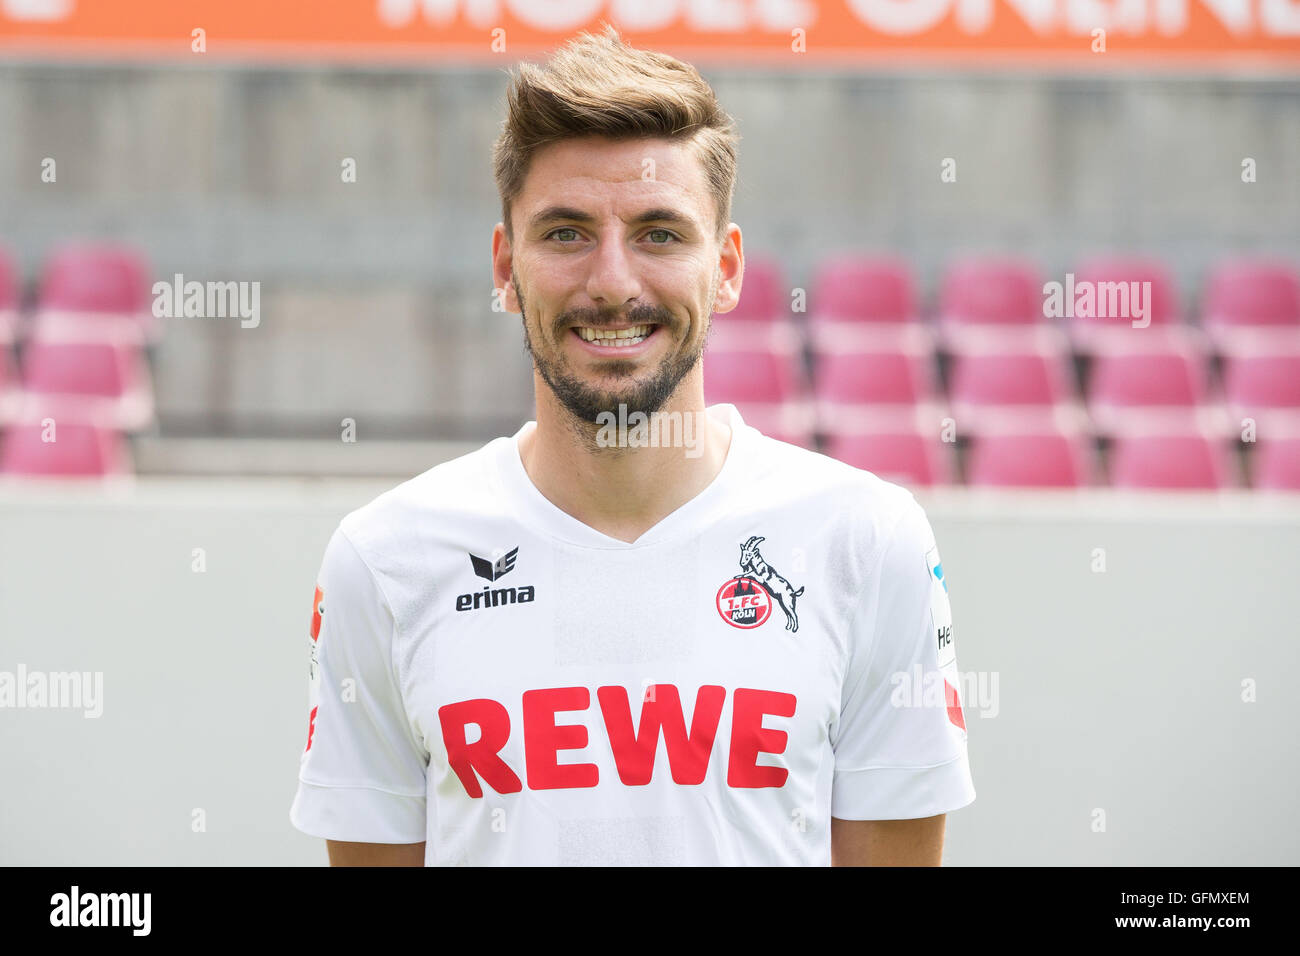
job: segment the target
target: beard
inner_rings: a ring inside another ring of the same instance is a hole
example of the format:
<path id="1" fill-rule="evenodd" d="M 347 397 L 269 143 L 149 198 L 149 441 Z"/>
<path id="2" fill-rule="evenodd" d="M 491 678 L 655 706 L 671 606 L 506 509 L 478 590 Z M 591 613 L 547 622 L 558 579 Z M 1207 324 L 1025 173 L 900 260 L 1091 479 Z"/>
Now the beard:
<path id="1" fill-rule="evenodd" d="M 597 425 L 601 413 L 618 415 L 619 405 L 625 406 L 629 415 L 638 411 L 647 416 L 662 409 L 684 379 L 700 361 L 711 324 L 694 348 L 670 355 L 647 377 L 633 378 L 638 363 L 614 358 L 601 363 L 604 375 L 626 377 L 625 383 L 620 387 L 606 388 L 590 385 L 572 374 L 563 357 L 549 350 L 536 348 L 530 336 L 525 301 L 516 274 L 512 271 L 512 279 L 521 310 L 525 347 L 536 369 L 558 400 L 575 421 Z M 624 315 L 595 309 L 574 309 L 562 313 L 555 319 L 554 332 L 557 339 L 570 334 L 571 326 L 582 325 L 599 328 L 622 317 L 632 324 L 656 324 L 667 334 L 673 327 L 673 316 L 666 308 L 639 304 Z M 710 318 L 717 287 L 716 275 L 709 299 Z"/>

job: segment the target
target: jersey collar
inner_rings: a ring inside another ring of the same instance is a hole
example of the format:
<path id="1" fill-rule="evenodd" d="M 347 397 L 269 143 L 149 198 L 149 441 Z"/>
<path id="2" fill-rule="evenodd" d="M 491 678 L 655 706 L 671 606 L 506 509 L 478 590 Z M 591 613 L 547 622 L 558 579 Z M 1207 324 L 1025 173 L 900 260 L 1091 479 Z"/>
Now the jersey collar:
<path id="1" fill-rule="evenodd" d="M 717 404 L 706 409 L 707 414 L 730 425 L 731 439 L 722 467 L 708 486 L 645 532 L 635 542 L 626 542 L 597 531 L 561 509 L 543 495 L 528 476 L 519 453 L 519 438 L 537 426 L 535 421 L 526 422 L 512 437 L 495 439 L 494 448 L 499 474 L 508 497 L 522 524 L 579 547 L 613 550 L 631 550 L 683 537 L 716 517 L 719 503 L 723 501 L 735 475 L 743 469 L 743 463 L 755 439 L 754 429 L 745 423 L 733 404 Z"/>

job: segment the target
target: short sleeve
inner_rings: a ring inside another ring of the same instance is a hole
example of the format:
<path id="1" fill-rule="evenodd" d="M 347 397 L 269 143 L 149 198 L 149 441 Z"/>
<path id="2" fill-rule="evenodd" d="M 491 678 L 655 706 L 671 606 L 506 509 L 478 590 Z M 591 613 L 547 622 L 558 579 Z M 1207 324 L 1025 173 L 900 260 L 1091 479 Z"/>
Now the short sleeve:
<path id="1" fill-rule="evenodd" d="M 426 840 L 426 771 L 429 757 L 413 732 L 405 712 L 393 663 L 394 617 L 370 571 L 341 527 L 328 544 L 317 581 L 308 640 L 310 657 L 308 734 L 300 761 L 297 792 L 289 813 L 292 824 L 304 833 L 337 841 L 384 843 L 417 843 Z"/>
<path id="2" fill-rule="evenodd" d="M 947 586 L 933 533 L 921 506 L 909 495 L 903 513 L 881 551 L 855 619 L 839 716 L 831 731 L 834 758 L 831 816 L 847 820 L 915 819 L 944 813 L 966 806 L 976 798 L 969 763 Z"/>

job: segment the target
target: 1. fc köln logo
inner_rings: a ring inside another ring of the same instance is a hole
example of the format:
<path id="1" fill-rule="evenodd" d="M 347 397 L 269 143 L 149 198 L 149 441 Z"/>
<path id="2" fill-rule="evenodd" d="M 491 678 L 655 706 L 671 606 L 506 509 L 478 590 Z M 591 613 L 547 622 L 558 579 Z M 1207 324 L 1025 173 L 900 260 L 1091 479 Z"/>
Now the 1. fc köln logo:
<path id="1" fill-rule="evenodd" d="M 757 546 L 766 539 L 759 536 L 752 536 L 742 545 L 739 563 L 742 571 L 722 585 L 716 596 L 717 609 L 724 620 L 737 628 L 751 628 L 760 626 L 771 617 L 773 602 L 780 606 L 786 617 L 786 630 L 798 632 L 796 601 L 804 592 L 804 586 L 796 588 L 765 561 Z"/>

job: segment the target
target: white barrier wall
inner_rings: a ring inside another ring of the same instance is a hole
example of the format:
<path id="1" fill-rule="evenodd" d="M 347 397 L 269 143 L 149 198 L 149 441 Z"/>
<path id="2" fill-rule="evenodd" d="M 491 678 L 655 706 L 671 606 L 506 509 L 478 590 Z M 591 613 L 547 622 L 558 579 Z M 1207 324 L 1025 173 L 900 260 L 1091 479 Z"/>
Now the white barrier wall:
<path id="1" fill-rule="evenodd" d="M 967 718 L 977 801 L 948 818 L 947 864 L 1300 864 L 1293 681 L 1300 668 L 1294 601 L 1300 570 L 1300 499 L 1252 497 L 1123 498 L 1107 494 L 986 496 L 957 492 L 923 498 L 936 530 L 952 600 L 959 667 L 967 679 Z M 388 485 L 284 480 L 139 481 L 111 492 L 0 486 L 0 671 L 102 672 L 102 715 L 91 719 L 78 710 L 0 708 L 0 864 L 323 864 L 324 842 L 295 832 L 286 819 L 306 730 L 306 635 L 314 579 L 323 548 L 338 519 Z"/>

